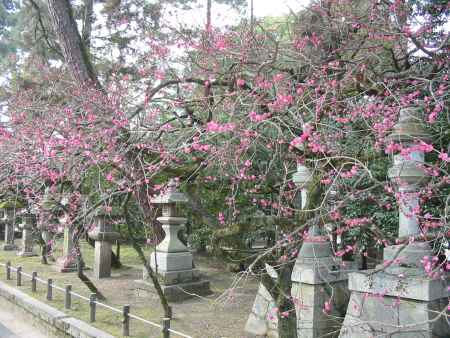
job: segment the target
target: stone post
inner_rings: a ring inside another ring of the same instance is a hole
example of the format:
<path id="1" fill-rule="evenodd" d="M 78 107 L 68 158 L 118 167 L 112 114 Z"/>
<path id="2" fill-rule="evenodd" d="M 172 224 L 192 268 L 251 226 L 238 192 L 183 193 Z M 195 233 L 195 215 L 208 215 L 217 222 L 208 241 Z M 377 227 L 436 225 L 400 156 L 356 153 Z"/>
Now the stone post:
<path id="1" fill-rule="evenodd" d="M 53 234 L 49 229 L 48 223 L 50 219 L 51 211 L 45 208 L 45 206 L 40 206 L 39 213 L 37 217 L 37 228 L 40 232 L 41 237 L 44 243 L 45 249 L 45 254 L 46 258 L 51 260 L 54 261 L 54 258 L 52 254 L 48 252 L 50 247 L 50 242 L 51 242 L 53 238 Z"/>
<path id="2" fill-rule="evenodd" d="M 347 292 L 347 273 L 341 269 L 342 259 L 334 255 L 330 238 L 324 234 L 322 229 L 313 224 L 309 229 L 296 260 L 291 277 L 292 283 L 291 293 L 296 307 L 298 337 L 314 338 L 329 335 L 339 329 L 340 325 L 338 318 L 344 314 L 348 299 Z M 312 179 L 312 174 L 304 165 L 299 165 L 293 177 L 294 183 L 302 190 L 303 194 L 308 195 L 307 188 Z M 327 302 L 331 305 L 331 313 L 325 313 L 324 309 Z M 302 208 L 306 207 L 307 200 L 302 204 Z"/>
<path id="3" fill-rule="evenodd" d="M 366 272 L 353 273 L 349 275 L 349 288 L 352 292 L 346 316 L 340 334 L 341 338 L 363 338 L 377 336 L 388 336 L 416 338 L 450 337 L 450 327 L 446 320 L 446 309 L 448 302 L 448 274 L 444 274 L 438 278 L 431 278 L 425 271 L 422 265 L 423 259 L 434 255 L 428 243 L 421 241 L 420 236 L 419 219 L 417 213 L 419 189 L 426 179 L 426 175 L 423 169 L 424 153 L 415 149 L 409 156 L 395 155 L 393 166 L 389 171 L 389 177 L 398 187 L 399 221 L 399 238 L 405 243 L 389 246 L 384 249 L 384 264 Z M 421 111 L 417 108 L 401 109 L 399 120 L 389 138 L 407 148 L 420 141 L 427 141 L 428 137 L 421 123 Z"/>
<path id="4" fill-rule="evenodd" d="M 346 284 L 346 272 L 341 270 L 341 259 L 334 256 L 331 243 L 328 237 L 321 234 L 321 230 L 316 226 L 311 226 L 298 255 L 291 277 L 292 283 L 291 292 L 296 308 L 298 337 L 321 337 L 339 329 L 339 321 L 335 318 L 344 315 L 348 299 Z M 246 324 L 245 331 L 254 335 L 261 336 L 277 337 L 277 315 L 275 311 L 276 305 L 267 289 L 260 283 L 258 291 L 253 307 Z M 304 164 L 298 163 L 296 172 L 293 176 L 293 181 L 300 190 L 301 196 L 301 208 L 303 209 L 307 206 L 308 198 L 308 187 L 312 181 L 312 173 Z M 323 311 L 324 304 L 329 301 L 332 305 L 332 311 L 328 317 Z M 333 288 L 333 296 L 331 299 L 331 288 Z M 276 273 L 271 275 L 276 279 Z"/>
<path id="5" fill-rule="evenodd" d="M 37 256 L 33 251 L 33 229 L 35 225 L 36 219 L 35 215 L 30 213 L 23 213 L 22 216 L 22 222 L 19 226 L 22 230 L 22 248 L 18 255 L 24 257 Z"/>
<path id="6" fill-rule="evenodd" d="M 74 251 L 74 245 L 73 240 L 74 230 L 73 225 L 69 224 L 67 220 L 67 214 L 65 214 L 59 218 L 59 222 L 64 228 L 63 254 L 63 256 L 57 259 L 57 270 L 64 273 L 67 272 L 72 272 L 77 271 L 76 255 Z"/>
<path id="7" fill-rule="evenodd" d="M 3 248 L 3 250 L 8 251 L 16 250 L 18 248 L 17 247 L 14 242 L 14 229 L 15 213 L 15 209 L 11 208 L 7 208 L 3 211 L 5 211 L 3 220 L 5 225 L 5 238 Z"/>
<path id="8" fill-rule="evenodd" d="M 95 227 L 93 231 L 89 232 L 89 237 L 95 241 L 94 258 L 94 275 L 96 279 L 107 278 L 111 276 L 112 243 L 121 237 L 117 232 L 114 232 L 111 220 L 111 215 L 107 214 L 103 214 L 99 212 L 95 217 Z"/>
<path id="9" fill-rule="evenodd" d="M 175 182 L 171 181 L 165 193 L 151 200 L 151 203 L 162 207 L 162 217 L 156 218 L 160 222 L 165 233 L 165 237 L 161 243 L 156 247 L 156 251 L 150 254 L 150 264 L 152 268 L 157 274 L 160 280 L 163 291 L 169 301 L 181 300 L 190 297 L 189 293 L 203 295 L 210 294 L 209 281 L 204 280 L 200 280 L 199 271 L 193 267 L 193 258 L 192 254 L 189 250 L 178 238 L 178 234 L 182 227 L 186 222 L 186 218 L 180 216 L 180 205 L 188 201 L 186 196 L 177 190 Z M 143 278 L 145 282 L 148 278 L 146 270 L 144 268 Z M 145 285 L 151 286 L 150 282 Z"/>

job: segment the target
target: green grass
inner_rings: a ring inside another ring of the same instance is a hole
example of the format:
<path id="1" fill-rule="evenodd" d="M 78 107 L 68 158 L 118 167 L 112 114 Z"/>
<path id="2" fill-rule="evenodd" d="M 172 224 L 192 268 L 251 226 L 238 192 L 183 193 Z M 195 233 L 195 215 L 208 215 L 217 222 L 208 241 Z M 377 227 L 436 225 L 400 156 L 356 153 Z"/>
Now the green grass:
<path id="1" fill-rule="evenodd" d="M 38 274 L 38 278 L 45 280 L 49 278 L 53 278 L 53 283 L 62 288 L 70 284 L 72 285 L 72 290 L 82 296 L 89 297 L 90 293 L 89 289 L 79 280 L 75 273 L 61 273 L 56 270 L 53 265 L 43 265 L 40 261 L 40 257 L 23 257 L 17 256 L 15 251 L 0 251 L 0 262 L 3 263 L 10 261 L 13 267 L 21 266 L 23 272 L 30 274 L 35 270 Z M 64 308 L 64 293 L 53 288 L 53 300 L 49 302 L 46 298 L 47 286 L 41 283 L 37 282 L 37 292 L 33 293 L 31 290 L 31 283 L 30 278 L 26 276 L 22 276 L 22 287 L 16 287 L 16 271 L 11 271 L 12 280 L 7 281 L 5 267 L 0 268 L 0 279 L 10 285 L 41 301 L 46 303 L 76 318 L 89 322 L 89 305 L 87 301 L 74 296 L 72 296 L 72 302 L 70 311 Z M 96 320 L 92 325 L 117 337 L 122 337 L 122 315 L 97 305 L 96 314 Z M 119 274 L 134 267 L 142 266 L 139 258 L 132 247 L 124 244 L 121 248 L 121 256 L 122 268 L 113 270 L 113 273 Z M 131 319 L 130 330 L 130 337 L 160 337 L 159 330 L 141 322 Z M 131 313 L 151 321 L 159 323 L 162 315 L 162 311 L 156 308 L 132 307 L 131 306 Z M 93 250 L 87 243 L 83 243 L 82 246 L 83 257 L 87 266 L 92 266 L 94 258 Z M 107 295 L 107 300 L 101 302 L 121 310 L 123 308 L 114 303 L 114 298 Z M 62 252 L 60 248 L 55 251 L 55 256 L 60 256 Z M 95 284 L 101 287 L 102 281 L 94 281 Z"/>
<path id="2" fill-rule="evenodd" d="M 171 328 L 199 338 L 222 337 L 234 338 L 243 337 L 243 330 L 247 318 L 252 306 L 258 285 L 258 281 L 251 277 L 233 291 L 234 295 L 228 304 L 216 303 L 216 297 L 229 288 L 236 276 L 226 270 L 225 262 L 207 255 L 194 255 L 196 265 L 210 282 L 214 294 L 206 298 L 194 298 L 181 302 L 170 303 L 173 309 L 174 317 L 171 321 Z M 94 257 L 94 250 L 89 244 L 82 242 L 81 246 L 83 257 L 87 267 L 86 274 L 106 298 L 105 304 L 121 310 L 126 303 L 130 305 L 132 314 L 156 323 L 161 323 L 163 316 L 163 312 L 159 299 L 155 294 L 143 293 L 133 281 L 142 279 L 142 263 L 134 249 L 128 245 L 122 245 L 120 257 L 123 267 L 119 269 L 113 269 L 111 278 L 96 280 L 92 278 L 92 269 Z M 38 277 L 44 280 L 51 278 L 57 286 L 63 288 L 68 284 L 72 285 L 72 291 L 85 297 L 89 297 L 90 291 L 78 278 L 76 273 L 61 273 L 56 270 L 54 262 L 47 265 L 41 264 L 40 257 L 21 257 L 10 251 L 0 251 L 0 263 L 10 261 L 13 267 L 22 266 L 23 271 L 29 274 L 33 271 L 38 272 Z M 38 284 L 38 292 L 32 294 L 30 279 L 24 276 L 23 285 L 18 289 L 76 318 L 89 322 L 89 306 L 87 301 L 72 297 L 72 307 L 69 311 L 64 309 L 63 292 L 54 290 L 54 300 L 49 303 L 46 299 L 46 285 Z M 97 319 L 92 325 L 117 337 L 122 337 L 122 318 L 121 314 L 97 306 Z M 159 329 L 131 318 L 130 327 L 130 337 L 137 338 L 149 338 L 162 337 Z M 60 241 L 54 253 L 55 258 L 62 255 L 62 246 Z M 0 266 L 0 280 L 5 281 L 5 268 Z M 7 282 L 12 286 L 16 287 L 16 278 L 13 272 L 13 280 Z M 150 247 L 144 249 L 147 258 L 150 254 Z M 36 252 L 39 247 L 35 246 Z"/>

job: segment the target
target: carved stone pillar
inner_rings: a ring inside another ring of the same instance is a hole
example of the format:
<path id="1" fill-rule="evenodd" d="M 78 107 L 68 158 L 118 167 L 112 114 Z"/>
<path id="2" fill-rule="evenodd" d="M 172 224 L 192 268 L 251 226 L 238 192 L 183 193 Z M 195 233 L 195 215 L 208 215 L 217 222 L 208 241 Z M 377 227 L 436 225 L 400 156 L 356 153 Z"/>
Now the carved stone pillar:
<path id="1" fill-rule="evenodd" d="M 17 255 L 25 257 L 36 256 L 36 253 L 33 252 L 33 229 L 36 222 L 36 218 L 34 214 L 28 213 L 23 213 L 22 216 L 22 222 L 19 226 L 22 230 L 22 249 Z"/>
<path id="2" fill-rule="evenodd" d="M 121 237 L 117 232 L 114 232 L 111 220 L 109 214 L 100 214 L 100 213 L 95 216 L 95 227 L 93 231 L 89 232 L 89 237 L 95 241 L 94 258 L 94 275 L 96 279 L 107 278 L 111 276 L 111 265 L 112 247 L 112 243 Z"/>
<path id="3" fill-rule="evenodd" d="M 60 272 L 72 272 L 77 271 L 77 261 L 76 252 L 74 252 L 74 243 L 73 241 L 74 229 L 73 225 L 69 224 L 66 213 L 59 218 L 59 222 L 64 228 L 63 251 L 63 256 L 57 259 L 57 270 Z"/>
<path id="4" fill-rule="evenodd" d="M 209 281 L 204 280 L 200 280 L 200 275 L 198 270 L 193 267 L 193 258 L 192 254 L 186 246 L 179 240 L 178 235 L 182 227 L 186 222 L 186 218 L 180 216 L 180 205 L 188 201 L 186 196 L 177 190 L 175 182 L 171 181 L 165 194 L 157 197 L 151 201 L 154 204 L 162 207 L 162 216 L 156 219 L 162 224 L 165 235 L 164 240 L 156 247 L 156 251 L 150 254 L 150 263 L 152 268 L 157 274 L 161 284 L 164 293 L 169 301 L 175 301 L 190 297 L 190 294 L 198 294 L 203 295 L 210 294 Z M 149 278 L 144 268 L 143 278 L 144 282 Z M 146 285 L 151 286 L 150 282 Z"/>
<path id="5" fill-rule="evenodd" d="M 7 208 L 5 209 L 4 210 L 4 216 L 3 220 L 5 225 L 5 237 L 4 244 L 2 248 L 3 250 L 8 251 L 12 251 L 17 249 L 17 246 L 15 245 L 14 238 L 14 231 L 15 213 L 15 209 L 11 208 Z"/>
<path id="6" fill-rule="evenodd" d="M 389 171 L 389 177 L 398 188 L 397 198 L 399 207 L 399 238 L 405 243 L 389 246 L 384 249 L 384 264 L 373 270 L 349 274 L 349 288 L 352 292 L 346 316 L 340 334 L 342 338 L 367 338 L 377 336 L 388 336 L 410 338 L 450 337 L 450 327 L 447 321 L 446 309 L 448 302 L 448 275 L 444 273 L 440 278 L 431 278 L 423 269 L 423 258 L 431 257 L 433 253 L 428 243 L 421 240 L 418 212 L 420 188 L 427 178 L 423 169 L 424 161 L 424 153 L 411 148 L 416 142 L 425 141 L 429 138 L 421 124 L 421 111 L 417 108 L 401 109 L 399 120 L 390 136 L 391 141 L 400 143 L 404 149 L 414 150 L 408 155 L 395 155 L 393 166 Z"/>
<path id="7" fill-rule="evenodd" d="M 348 302 L 347 279 L 347 272 L 342 270 L 342 259 L 334 255 L 330 238 L 324 234 L 322 229 L 313 224 L 309 229 L 296 260 L 291 277 L 292 281 L 291 295 L 296 306 L 298 337 L 316 338 L 330 335 L 340 328 L 340 323 L 337 319 L 345 313 L 345 309 Z M 305 167 L 300 164 L 293 178 L 297 186 L 308 196 L 307 189 L 312 180 L 312 173 Z M 323 312 L 327 302 L 331 309 L 329 313 Z M 302 203 L 302 209 L 306 206 L 307 200 Z"/>

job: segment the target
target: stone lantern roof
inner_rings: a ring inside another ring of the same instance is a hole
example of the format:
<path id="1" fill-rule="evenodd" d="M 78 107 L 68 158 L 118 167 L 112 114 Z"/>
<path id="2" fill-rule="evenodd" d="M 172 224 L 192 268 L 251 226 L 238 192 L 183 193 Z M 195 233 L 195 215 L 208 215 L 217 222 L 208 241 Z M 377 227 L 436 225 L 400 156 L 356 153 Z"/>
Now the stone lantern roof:
<path id="1" fill-rule="evenodd" d="M 427 141 L 431 138 L 428 133 L 424 127 L 422 121 L 422 112 L 421 108 L 417 107 L 410 107 L 406 108 L 402 108 L 400 111 L 399 121 L 394 125 L 393 130 L 387 137 L 388 141 L 403 143 L 409 143 L 415 140 Z"/>
<path id="2" fill-rule="evenodd" d="M 302 188 L 312 181 L 312 173 L 309 168 L 298 162 L 297 167 L 297 171 L 293 174 L 292 179 L 294 183 L 297 187 Z"/>
<path id="3" fill-rule="evenodd" d="M 388 177 L 392 180 L 398 179 L 403 182 L 410 184 L 424 183 L 430 178 L 426 174 L 423 168 L 419 166 L 415 163 L 410 161 L 406 161 L 402 163 L 394 166 L 388 169 Z"/>
<path id="4" fill-rule="evenodd" d="M 151 200 L 150 202 L 154 204 L 166 204 L 187 203 L 188 199 L 184 193 L 178 191 L 177 188 L 175 180 L 171 180 L 168 185 L 168 186 L 167 190 L 163 194 L 156 197 L 152 199 Z"/>

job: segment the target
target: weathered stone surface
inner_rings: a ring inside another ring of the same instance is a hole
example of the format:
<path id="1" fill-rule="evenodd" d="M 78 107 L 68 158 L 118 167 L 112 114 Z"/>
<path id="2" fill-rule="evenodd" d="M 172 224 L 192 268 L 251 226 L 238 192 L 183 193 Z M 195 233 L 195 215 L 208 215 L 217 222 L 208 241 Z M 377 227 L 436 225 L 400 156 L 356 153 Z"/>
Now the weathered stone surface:
<path id="1" fill-rule="evenodd" d="M 250 314 L 245 327 L 245 331 L 253 335 L 260 336 L 269 337 L 269 330 L 272 331 L 277 330 L 277 324 L 278 320 L 277 315 L 274 310 L 276 306 L 271 295 L 264 285 L 260 283 L 256 297 L 253 306 L 251 314 Z"/>
<path id="2" fill-rule="evenodd" d="M 366 292 L 373 294 L 379 294 L 416 300 L 429 301 L 448 297 L 449 293 L 447 290 L 448 276 L 446 280 L 439 279 L 433 280 L 425 276 L 423 270 L 398 267 L 394 276 L 391 271 L 388 273 L 381 271 L 371 275 L 369 271 L 363 272 L 356 272 L 349 274 L 349 289 L 353 291 Z M 404 274 L 405 278 L 399 278 L 397 274 Z"/>
<path id="3" fill-rule="evenodd" d="M 159 217 L 158 221 L 162 223 L 162 227 L 166 235 L 163 241 L 156 247 L 156 251 L 161 252 L 189 252 L 188 248 L 179 240 L 178 235 L 183 225 L 187 220 L 186 218 L 178 217 Z"/>
<path id="4" fill-rule="evenodd" d="M 184 283 L 199 280 L 200 276 L 200 272 L 196 269 L 189 270 L 184 270 L 164 272 L 159 271 L 158 276 L 162 284 L 167 285 L 171 285 L 179 283 Z M 143 280 L 146 281 L 149 277 L 146 269 L 144 267 L 143 272 Z"/>
<path id="5" fill-rule="evenodd" d="M 61 257 L 56 260 L 56 264 L 55 267 L 58 272 L 64 273 L 77 271 L 77 268 L 76 257 L 66 256 L 68 257 Z"/>
<path id="6" fill-rule="evenodd" d="M 277 338 L 279 337 L 278 332 L 277 330 L 269 330 L 268 334 L 267 335 L 268 338 Z"/>
<path id="7" fill-rule="evenodd" d="M 332 310 L 329 316 L 323 312 L 325 302 L 330 301 L 332 291 L 328 285 L 318 284 L 313 285 L 304 283 L 293 283 L 291 293 L 296 306 L 298 337 L 309 337 L 313 338 L 327 336 L 332 337 L 336 337 L 339 331 L 341 322 L 339 319 L 343 317 L 346 311 L 349 297 L 349 293 L 346 286 L 346 280 L 340 282 L 336 282 L 332 284 L 333 289 Z"/>
<path id="8" fill-rule="evenodd" d="M 445 320 L 445 315 L 436 319 L 437 313 L 446 308 L 446 300 L 438 300 L 430 302 L 425 302 L 400 299 L 396 297 L 383 297 L 381 300 L 378 296 L 357 292 L 352 293 L 347 312 L 340 334 L 339 338 L 369 338 L 377 336 L 383 337 L 420 338 L 427 337 L 431 338 L 446 337 L 450 337 L 450 328 Z"/>
<path id="9" fill-rule="evenodd" d="M 265 299 L 269 302 L 273 302 L 273 299 L 266 287 L 261 283 L 260 282 L 258 290 L 258 294 L 259 294 Z"/>
<path id="10" fill-rule="evenodd" d="M 23 228 L 22 233 L 22 248 L 18 254 L 19 256 L 26 257 L 34 256 L 38 255 L 33 251 L 33 232 L 32 228 L 28 227 L 21 227 Z"/>
<path id="11" fill-rule="evenodd" d="M 260 318 L 251 312 L 246 323 L 245 327 L 245 331 L 248 333 L 258 336 L 266 336 L 268 332 L 268 327 L 266 321 L 266 320 Z"/>
<path id="12" fill-rule="evenodd" d="M 310 284 L 320 284 L 343 280 L 347 278 L 347 270 L 342 270 L 340 266 L 343 262 L 338 258 L 334 257 L 308 258 L 298 257 L 292 273 L 292 281 Z"/>
<path id="13" fill-rule="evenodd" d="M 267 315 L 269 307 L 269 301 L 267 301 L 264 297 L 259 294 L 257 294 L 252 310 L 252 312 L 258 316 L 259 318 L 264 319 Z"/>
<path id="14" fill-rule="evenodd" d="M 182 271 L 192 269 L 193 265 L 193 258 L 191 252 L 156 252 L 156 256 L 154 252 L 150 256 L 150 263 L 152 268 L 160 274 L 169 271 Z"/>
<path id="15" fill-rule="evenodd" d="M 390 262 L 395 259 L 400 264 L 394 264 L 397 265 L 415 267 L 423 267 L 421 261 L 424 256 L 432 256 L 433 253 L 428 243 L 420 242 L 415 242 L 406 246 L 402 245 L 393 245 L 385 247 L 383 251 L 383 258 L 385 262 Z"/>
<path id="16" fill-rule="evenodd" d="M 332 249 L 329 241 L 321 242 L 315 242 L 305 241 L 302 246 L 299 253 L 299 257 L 317 259 L 317 258 L 328 257 L 332 257 L 333 255 Z"/>
<path id="17" fill-rule="evenodd" d="M 17 247 L 14 242 L 14 226 L 9 220 L 5 220 L 5 233 L 4 244 L 1 248 L 5 251 L 12 251 L 17 249 Z"/>
<path id="18" fill-rule="evenodd" d="M 111 276 L 111 265 L 112 241 L 116 240 L 120 237 L 119 234 L 113 231 L 113 226 L 108 217 L 103 215 L 97 215 L 96 218 L 96 225 L 93 231 L 88 232 L 89 237 L 95 240 L 94 259 L 94 276 L 96 279 L 107 278 Z"/>
<path id="19" fill-rule="evenodd" d="M 95 241 L 94 258 L 94 275 L 96 279 L 107 278 L 111 276 L 111 255 L 112 245 L 110 242 L 102 241 Z"/>

